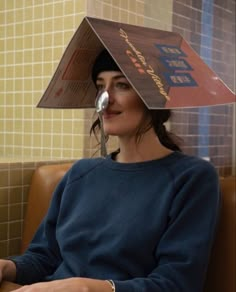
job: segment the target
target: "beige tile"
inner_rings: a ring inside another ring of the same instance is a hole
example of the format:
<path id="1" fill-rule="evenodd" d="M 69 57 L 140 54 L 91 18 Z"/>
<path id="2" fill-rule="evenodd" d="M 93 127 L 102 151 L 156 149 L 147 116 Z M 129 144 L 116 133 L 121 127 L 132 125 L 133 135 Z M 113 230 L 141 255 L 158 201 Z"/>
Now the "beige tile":
<path id="1" fill-rule="evenodd" d="M 33 39 L 34 44 L 34 48 L 38 49 L 42 49 L 43 45 L 43 38 L 41 34 L 41 32 L 38 32 L 39 35 L 37 35 L 37 32 Z M 38 50 L 36 51 L 34 51 L 34 53 L 38 53 L 39 55 L 40 51 Z"/>
<path id="2" fill-rule="evenodd" d="M 57 34 L 54 40 L 55 40 L 55 42 L 59 44 L 57 45 L 61 47 L 55 48 L 54 47 L 53 55 L 54 53 L 54 57 L 56 60 L 60 60 L 63 54 L 63 48 L 64 46 L 62 42 L 62 36 L 61 34 Z"/>
<path id="3" fill-rule="evenodd" d="M 136 7 L 137 1 L 135 0 L 129 0 L 128 3 L 128 8 L 130 12 L 136 13 L 137 8 Z"/>
<path id="4" fill-rule="evenodd" d="M 8 132 L 12 132 L 14 128 L 14 121 L 10 121 L 8 120 L 5 125 L 7 133 Z M 8 110 L 7 116 L 9 117 L 13 116 L 13 110 L 11 109 L 12 110 Z"/>
<path id="5" fill-rule="evenodd" d="M 33 35 L 25 35 L 24 40 L 24 47 L 27 48 L 31 48 L 33 47 L 33 43 L 34 39 L 32 36 Z M 32 56 L 33 52 L 32 52 L 28 50 L 29 51 L 25 51 L 24 53 L 25 57 L 25 61 L 26 63 L 30 61 L 32 61 Z"/>
<path id="6" fill-rule="evenodd" d="M 25 64 L 28 64 L 32 62 L 33 58 L 33 52 L 31 51 L 26 51 L 22 54 L 24 55 L 24 60 Z M 25 77 L 30 76 L 30 72 L 31 74 L 32 77 L 32 68 L 30 64 L 30 66 L 26 65 L 24 65 L 24 75 Z M 28 43 L 28 46 L 30 46 L 30 43 Z M 28 94 L 30 93 L 25 93 Z"/>
<path id="7" fill-rule="evenodd" d="M 10 222 L 9 225 L 9 236 L 11 239 L 16 238 L 22 237 L 21 236 L 21 221 L 17 221 L 15 222 Z"/>
<path id="8" fill-rule="evenodd" d="M 9 210 L 9 221 L 21 220 L 23 219 L 22 214 L 22 204 L 13 204 L 15 205 L 10 205 Z"/>
<path id="9" fill-rule="evenodd" d="M 144 16 L 144 4 L 145 6 L 144 2 L 141 2 L 137 1 L 136 6 L 136 10 L 137 14 Z"/>
<path id="10" fill-rule="evenodd" d="M 23 205 L 23 215 L 22 213 L 23 217 L 24 219 L 25 217 L 25 216 L 27 209 L 28 205 L 29 204 L 25 203 Z"/>
<path id="11" fill-rule="evenodd" d="M 73 140 L 73 149 L 77 149 L 77 150 L 79 149 L 83 149 L 84 145 L 84 139 L 81 135 L 81 137 L 75 137 Z M 65 143 L 65 141 L 62 142 Z"/>
<path id="12" fill-rule="evenodd" d="M 32 77 L 33 68 L 32 65 L 25 65 L 24 68 L 24 76 L 27 77 Z M 30 52 L 27 54 L 30 54 L 30 58 L 32 61 L 32 54 Z M 32 82 L 29 82 L 29 79 L 27 82 L 28 84 Z"/>
<path id="13" fill-rule="evenodd" d="M 12 204 L 21 203 L 22 201 L 22 186 L 18 186 L 20 187 L 10 187 L 9 190 L 9 203 Z"/>
<path id="14" fill-rule="evenodd" d="M 59 18 L 55 18 L 54 21 L 54 22 L 53 26 L 55 27 L 57 31 L 63 31 L 64 27 L 64 23 L 60 17 Z"/>
<path id="15" fill-rule="evenodd" d="M 23 186 L 28 185 L 32 182 L 31 181 L 34 169 L 30 169 L 24 168 L 23 171 Z"/>
<path id="16" fill-rule="evenodd" d="M 6 223 L 0 223 L 0 241 L 5 240 L 7 240 L 8 236 L 8 224 Z"/>
<path id="17" fill-rule="evenodd" d="M 15 48 L 17 48 L 17 50 L 24 50 L 25 49 L 24 46 L 24 40 L 23 36 L 20 37 L 15 40 Z"/>
<path id="18" fill-rule="evenodd" d="M 25 12 L 24 14 L 24 18 L 26 22 L 27 20 L 27 25 L 30 25 L 30 21 L 33 21 L 33 12 L 32 7 L 25 7 L 24 12 Z"/>
<path id="19" fill-rule="evenodd" d="M 25 1 L 26 3 L 31 0 L 25 0 L 27 1 L 21 0 L 18 1 L 15 1 L 14 4 L 14 8 L 17 9 L 17 8 L 22 9 L 20 8 L 24 7 Z M 33 0 L 30 1 L 32 2 Z M 32 7 L 32 4 L 31 5 Z"/>
<path id="20" fill-rule="evenodd" d="M 126 23 L 128 23 L 128 12 L 123 10 L 121 10 L 120 13 L 120 21 Z"/>
<path id="21" fill-rule="evenodd" d="M 72 156 L 72 150 L 68 149 L 70 150 L 64 149 L 63 148 L 63 152 L 61 153 L 63 153 L 63 157 L 65 157 L 72 158 L 73 154 Z"/>
<path id="22" fill-rule="evenodd" d="M 103 7 L 103 12 L 102 10 L 104 17 L 105 17 L 109 19 L 109 17 L 110 19 L 112 15 L 111 11 L 112 13 L 111 6 L 110 5 L 104 4 Z"/>
<path id="23" fill-rule="evenodd" d="M 119 21 L 120 19 L 120 10 L 115 7 L 112 7 L 111 14 L 112 20 L 115 21 Z"/>
<path id="24" fill-rule="evenodd" d="M 22 169 L 10 169 L 10 184 L 11 188 L 13 186 L 21 186 L 22 184 L 23 179 L 22 178 Z"/>
<path id="25" fill-rule="evenodd" d="M 137 23 L 137 25 L 143 26 L 144 24 L 144 17 L 142 16 L 137 15 L 136 21 Z"/>
<path id="26" fill-rule="evenodd" d="M 25 134 L 24 137 L 24 145 L 31 145 L 32 138 L 32 134 Z M 30 129 L 26 132 L 29 132 L 30 131 L 32 127 L 31 128 L 30 124 L 28 124 L 29 128 Z"/>
<path id="27" fill-rule="evenodd" d="M 51 150 L 49 149 L 42 149 L 42 155 L 45 157 L 51 157 Z M 56 154 L 55 156 L 57 156 Z"/>
<path id="28" fill-rule="evenodd" d="M 8 256 L 18 255 L 20 254 L 21 240 L 22 239 L 18 238 L 16 239 L 10 239 L 9 242 L 9 247 L 8 251 L 9 255 Z"/>
<path id="29" fill-rule="evenodd" d="M 6 9 L 6 5 L 7 5 L 5 1 L 0 1 L 0 11 L 4 11 Z"/>
<path id="30" fill-rule="evenodd" d="M 42 19 L 43 17 L 43 8 L 42 10 L 43 7 L 39 5 L 40 6 L 34 6 L 33 10 L 34 14 L 34 19 Z"/>
<path id="31" fill-rule="evenodd" d="M 9 220 L 9 214 L 8 205 L 3 205 L 1 206 L 0 204 L 0 221 L 1 223 L 6 222 Z"/>
<path id="32" fill-rule="evenodd" d="M 33 89 L 33 85 L 31 81 L 29 83 L 29 80 L 26 80 L 22 83 L 24 83 L 24 90 L 27 91 L 32 91 Z M 32 74 L 31 75 L 32 77 Z"/>
<path id="33" fill-rule="evenodd" d="M 9 166 L 9 170 L 15 169 L 14 170 L 18 169 L 18 170 L 22 168 L 22 164 L 20 159 L 20 162 L 18 158 L 17 160 L 17 156 L 15 160 L 13 159 L 10 161 Z"/>
<path id="34" fill-rule="evenodd" d="M 31 150 L 33 156 L 36 157 L 42 156 L 41 155 L 41 149 L 39 148 L 33 148 L 32 151 Z"/>
<path id="35" fill-rule="evenodd" d="M 13 78 L 15 74 L 15 67 L 13 63 L 12 66 L 8 66 L 6 73 L 6 74 L 9 79 L 13 79 Z"/>
<path id="36" fill-rule="evenodd" d="M 41 77 L 34 77 L 32 86 L 34 91 L 39 92 L 42 90 L 43 90 L 41 82 Z M 34 104 L 36 105 L 39 102 L 41 95 L 41 93 L 36 99 L 36 94 L 34 97 L 35 102 L 32 103 Z"/>
<path id="37" fill-rule="evenodd" d="M 57 17 L 62 17 L 63 15 L 64 10 L 63 3 L 64 2 L 60 2 L 56 3 L 55 1 L 54 8 L 54 16 Z"/>
<path id="38" fill-rule="evenodd" d="M 7 146 L 8 144 L 8 147 L 12 145 L 14 145 L 14 136 L 11 134 L 5 134 L 5 141 Z M 1 177 L 0 179 L 0 185 L 1 183 Z"/>
<path id="39" fill-rule="evenodd" d="M 24 186 L 23 189 L 22 197 L 22 201 L 23 203 L 27 203 L 28 202 L 28 198 L 30 187 L 31 186 Z"/>
<path id="40" fill-rule="evenodd" d="M 3 205 L 4 205 L 8 204 L 9 198 L 8 192 L 8 188 L 0 188 L 0 206 Z"/>
<path id="41" fill-rule="evenodd" d="M 14 147 L 14 152 L 13 152 L 15 156 L 22 157 L 23 155 L 23 150 L 21 146 L 16 147 L 15 145 Z"/>
<path id="42" fill-rule="evenodd" d="M 32 37 L 33 33 L 33 27 L 32 23 L 28 22 L 26 24 L 25 22 L 24 29 L 24 34 L 27 35 L 31 35 Z M 26 47 L 25 48 L 25 49 L 33 47 L 31 45 Z"/>
<path id="43" fill-rule="evenodd" d="M 23 66 L 21 65 L 19 66 L 15 66 L 14 70 L 14 74 L 16 78 L 21 78 L 22 80 L 23 76 Z"/>
<path id="44" fill-rule="evenodd" d="M 24 28 L 23 24 L 18 22 L 18 23 L 15 27 L 15 34 L 19 36 L 19 35 L 23 35 L 24 32 Z"/>
<path id="45" fill-rule="evenodd" d="M 136 20 L 137 16 L 135 15 L 137 14 L 131 13 L 128 14 L 129 23 L 135 25 L 136 25 L 137 21 Z"/>
<path id="46" fill-rule="evenodd" d="M 129 1 L 125 0 L 120 0 L 120 7 L 123 9 L 128 10 Z"/>
<path id="47" fill-rule="evenodd" d="M 15 33 L 14 31 L 14 27 L 11 25 L 10 25 L 6 27 L 5 26 L 6 34 L 8 37 L 9 38 L 7 42 L 8 42 L 11 37 L 14 37 Z"/>
<path id="48" fill-rule="evenodd" d="M 9 185 L 9 171 L 7 170 L 0 170 L 0 187 L 5 187 Z"/>
<path id="49" fill-rule="evenodd" d="M 15 21 L 18 23 L 22 23 L 24 18 L 23 17 L 24 10 L 23 9 L 19 9 L 15 11 Z M 17 26 L 22 26 L 18 24 Z"/>
<path id="50" fill-rule="evenodd" d="M 1 241 L 0 239 L 0 258 L 6 258 L 8 255 L 8 241 L 4 240 L 6 241 Z M 1 238 L 1 234 L 0 232 L 0 236 Z M 1 226 L 0 228 L 1 230 Z"/>
<path id="51" fill-rule="evenodd" d="M 50 38 L 50 35 L 47 34 L 50 32 L 52 32 L 50 33 L 54 32 L 54 23 L 52 18 L 48 18 L 50 19 L 45 19 L 44 22 L 44 34 L 45 32 L 44 39 L 44 44 L 46 48 L 48 46 L 46 45 L 45 44 L 46 40 Z"/>
<path id="52" fill-rule="evenodd" d="M 44 16 L 45 18 L 49 18 L 53 16 L 53 6 L 52 2 L 50 3 L 46 5 L 45 5 L 43 9 L 44 9 Z"/>
<path id="53" fill-rule="evenodd" d="M 64 29 L 72 29 L 73 31 L 73 33 L 71 33 L 70 32 L 71 38 L 74 32 L 75 32 L 76 28 L 74 28 L 74 18 L 70 15 L 66 16 L 64 18 L 64 27 L 65 25 Z M 68 41 L 71 39 L 70 37 Z"/>
<path id="54" fill-rule="evenodd" d="M 6 9 L 9 10 L 13 10 L 14 8 L 14 4 L 16 4 L 12 1 L 7 1 L 6 5 Z"/>
<path id="55" fill-rule="evenodd" d="M 50 135 L 46 134 L 45 136 L 44 134 L 43 147 L 44 148 L 48 148 L 52 147 L 52 139 L 53 139 L 52 135 Z M 50 151 L 52 150 L 48 149 L 46 149 Z M 48 157 L 47 155 L 46 157 Z"/>
<path id="56" fill-rule="evenodd" d="M 92 1 L 90 0 L 83 0 L 79 1 L 74 1 L 75 9 L 76 12 L 82 12 L 86 11 L 86 6 L 88 1 Z"/>

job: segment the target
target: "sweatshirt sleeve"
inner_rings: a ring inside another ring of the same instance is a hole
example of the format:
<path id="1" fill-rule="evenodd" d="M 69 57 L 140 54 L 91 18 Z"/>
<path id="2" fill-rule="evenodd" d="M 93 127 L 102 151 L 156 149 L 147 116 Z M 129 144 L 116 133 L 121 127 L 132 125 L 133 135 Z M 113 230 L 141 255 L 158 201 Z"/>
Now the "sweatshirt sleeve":
<path id="1" fill-rule="evenodd" d="M 66 174 L 59 184 L 55 190 L 50 207 L 47 214 L 42 222 L 39 227 L 34 237 L 29 246 L 23 255 L 18 256 L 9 258 L 11 260 L 16 264 L 16 283 L 23 285 L 38 282 L 43 280 L 47 276 L 51 275 L 61 262 L 60 251 L 57 243 L 56 236 L 56 229 L 57 219 L 60 208 L 60 203 L 62 194 L 65 187 L 68 175 Z"/>
<path id="2" fill-rule="evenodd" d="M 187 173 L 182 175 L 177 179 L 173 179 L 174 183 L 174 191 L 175 195 L 173 199 L 169 214 L 169 223 L 160 241 L 156 247 L 155 253 L 157 264 L 155 269 L 145 278 L 136 278 L 125 281 L 114 281 L 116 288 L 116 292 L 126 292 L 124 291 L 136 292 L 202 292 L 210 254 L 213 242 L 219 215 L 220 203 L 220 193 L 218 176 L 214 168 L 209 164 L 204 162 L 199 168 L 195 168 L 192 174 Z"/>

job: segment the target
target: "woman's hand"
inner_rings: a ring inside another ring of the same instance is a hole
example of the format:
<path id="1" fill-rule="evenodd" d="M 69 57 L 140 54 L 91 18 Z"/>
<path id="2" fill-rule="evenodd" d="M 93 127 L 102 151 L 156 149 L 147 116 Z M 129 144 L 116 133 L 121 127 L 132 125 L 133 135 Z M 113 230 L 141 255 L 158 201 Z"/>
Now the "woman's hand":
<path id="1" fill-rule="evenodd" d="M 48 291 L 59 292 L 110 292 L 112 291 L 111 286 L 107 281 L 90 279 L 86 278 L 67 278 L 69 279 L 58 280 L 47 282 L 38 283 L 21 287 L 21 288 L 14 291 L 21 292 L 38 292 L 45 291 L 50 292 Z"/>
<path id="2" fill-rule="evenodd" d="M 16 267 L 13 261 L 9 260 L 0 259 L 0 282 L 2 282 L 4 280 L 13 282 L 15 281 L 16 273 Z"/>

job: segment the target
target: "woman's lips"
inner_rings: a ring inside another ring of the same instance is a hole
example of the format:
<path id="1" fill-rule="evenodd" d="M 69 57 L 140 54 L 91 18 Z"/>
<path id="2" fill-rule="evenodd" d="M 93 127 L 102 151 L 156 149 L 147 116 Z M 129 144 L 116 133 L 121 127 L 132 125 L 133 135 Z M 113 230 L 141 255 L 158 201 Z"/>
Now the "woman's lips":
<path id="1" fill-rule="evenodd" d="M 120 114 L 122 112 L 118 111 L 105 111 L 103 115 L 104 119 L 109 119 L 114 117 Z"/>

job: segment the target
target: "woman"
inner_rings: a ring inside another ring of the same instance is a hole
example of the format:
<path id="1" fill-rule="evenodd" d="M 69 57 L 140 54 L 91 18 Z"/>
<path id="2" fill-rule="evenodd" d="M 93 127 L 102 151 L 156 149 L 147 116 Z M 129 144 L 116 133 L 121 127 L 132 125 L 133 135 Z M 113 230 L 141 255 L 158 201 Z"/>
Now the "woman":
<path id="1" fill-rule="evenodd" d="M 83 159 L 75 163 L 56 188 L 49 211 L 24 255 L 0 262 L 1 278 L 23 284 L 35 284 L 22 287 L 17 291 L 62 291 L 121 292 L 125 291 L 160 292 L 202 292 L 210 252 L 214 236 L 218 215 L 220 197 L 217 173 L 211 164 L 201 159 L 184 155 L 166 130 L 164 124 L 170 116 L 170 110 L 148 110 L 130 84 L 106 51 L 100 54 L 95 63 L 92 75 L 98 90 L 107 90 L 109 94 L 109 103 L 103 114 L 103 123 L 105 134 L 119 137 L 119 150 L 103 158 Z M 92 128 L 95 133 L 100 124 L 97 120 Z"/>

